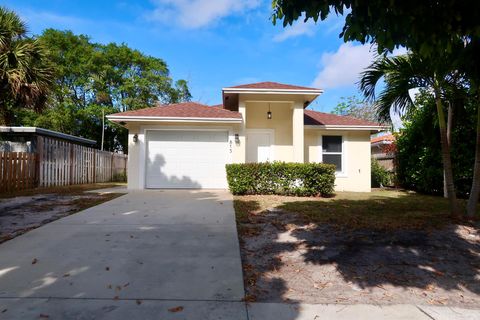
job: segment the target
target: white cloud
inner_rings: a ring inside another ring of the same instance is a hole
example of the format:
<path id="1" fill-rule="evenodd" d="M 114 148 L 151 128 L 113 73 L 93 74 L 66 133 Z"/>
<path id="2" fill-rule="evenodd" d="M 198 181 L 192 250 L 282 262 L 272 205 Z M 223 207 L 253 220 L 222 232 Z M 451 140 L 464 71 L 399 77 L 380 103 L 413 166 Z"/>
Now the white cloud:
<path id="1" fill-rule="evenodd" d="M 241 1 L 235 0 L 155 0 L 156 7 L 149 16 L 150 19 L 166 23 L 175 23 L 185 28 L 193 29 L 207 26 L 223 18 L 231 15 L 240 14 L 259 6 L 262 0 L 245 0 Z"/>
<path id="2" fill-rule="evenodd" d="M 372 63 L 377 53 L 376 47 L 371 45 L 355 45 L 349 42 L 341 45 L 336 52 L 327 52 L 322 54 L 320 62 L 321 69 L 317 76 L 313 82 L 313 86 L 323 88 L 321 89 L 343 87 L 355 85 L 359 81 L 360 73 Z M 390 55 L 394 56 L 398 55 L 407 54 L 407 49 L 403 48 L 395 49 Z"/>
<path id="3" fill-rule="evenodd" d="M 291 26 L 287 27 L 280 33 L 274 36 L 273 41 L 277 42 L 281 42 L 294 37 L 305 35 L 309 35 L 309 36 L 313 35 L 315 31 L 314 28 L 316 26 L 312 19 L 304 23 L 302 19 Z"/>
<path id="4" fill-rule="evenodd" d="M 368 45 L 354 45 L 350 43 L 345 43 L 340 46 L 336 52 L 328 52 L 323 54 L 321 58 L 321 69 L 313 82 L 313 86 L 325 89 L 342 87 L 355 85 L 359 79 L 360 74 L 374 59 L 377 49 Z"/>

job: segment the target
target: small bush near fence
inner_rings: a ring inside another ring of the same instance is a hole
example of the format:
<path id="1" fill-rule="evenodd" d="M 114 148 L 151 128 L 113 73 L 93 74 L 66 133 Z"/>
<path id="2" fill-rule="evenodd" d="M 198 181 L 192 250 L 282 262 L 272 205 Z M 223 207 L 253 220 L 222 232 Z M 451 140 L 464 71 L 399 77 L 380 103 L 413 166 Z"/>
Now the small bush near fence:
<path id="1" fill-rule="evenodd" d="M 394 174 L 390 172 L 380 165 L 378 161 L 374 158 L 372 158 L 371 161 L 371 183 L 372 187 L 382 187 L 389 186 L 393 185 L 394 175 Z"/>
<path id="2" fill-rule="evenodd" d="M 127 182 L 127 174 L 125 171 L 123 172 L 113 174 L 112 178 L 112 182 Z"/>
<path id="3" fill-rule="evenodd" d="M 273 194 L 303 196 L 328 196 L 332 195 L 334 191 L 335 175 L 335 166 L 330 164 L 312 163 L 305 164 L 295 163 L 274 162 L 272 163 L 260 163 L 230 164 L 226 165 L 227 177 L 230 191 L 235 195 L 254 194 Z"/>

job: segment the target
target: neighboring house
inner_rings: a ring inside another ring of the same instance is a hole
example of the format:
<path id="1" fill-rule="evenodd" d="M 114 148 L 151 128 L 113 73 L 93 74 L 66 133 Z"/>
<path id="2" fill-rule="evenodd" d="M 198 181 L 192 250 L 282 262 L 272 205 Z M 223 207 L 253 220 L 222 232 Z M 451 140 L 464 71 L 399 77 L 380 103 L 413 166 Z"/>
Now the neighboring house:
<path id="1" fill-rule="evenodd" d="M 386 128 L 378 124 L 354 118 L 306 110 L 307 106 L 323 92 L 319 89 L 281 84 L 272 81 L 222 88 L 223 106 L 208 106 L 192 102 L 161 106 L 109 115 L 107 118 L 123 125 L 129 129 L 128 188 L 133 189 L 156 188 L 227 188 L 225 164 L 234 163 L 275 161 L 294 162 L 317 162 L 332 163 L 337 166 L 336 191 L 370 191 L 370 134 Z"/>
<path id="2" fill-rule="evenodd" d="M 39 138 L 48 138 L 53 139 L 56 141 L 61 141 L 83 146 L 92 147 L 96 144 L 96 141 L 45 129 L 36 127 L 10 127 L 0 126 L 0 151 L 7 152 L 26 152 L 33 153 L 37 152 L 37 147 L 39 143 Z"/>
<path id="3" fill-rule="evenodd" d="M 384 134 L 386 135 L 376 136 L 371 138 L 371 151 L 372 157 L 376 159 L 382 167 L 391 172 L 395 172 L 395 155 L 396 151 L 395 146 L 395 142 L 396 140 L 394 134 Z"/>

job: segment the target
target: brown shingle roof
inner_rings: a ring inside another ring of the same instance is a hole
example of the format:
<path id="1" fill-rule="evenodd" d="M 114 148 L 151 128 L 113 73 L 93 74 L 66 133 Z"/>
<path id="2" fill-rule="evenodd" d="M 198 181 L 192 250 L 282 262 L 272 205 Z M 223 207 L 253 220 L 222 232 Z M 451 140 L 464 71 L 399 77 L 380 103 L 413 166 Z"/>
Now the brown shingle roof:
<path id="1" fill-rule="evenodd" d="M 108 115 L 110 116 L 147 117 L 187 118 L 214 118 L 223 119 L 228 118 L 241 119 L 242 117 L 239 112 L 232 111 L 225 109 L 218 105 L 214 106 L 209 106 L 194 102 L 184 102 L 186 103 L 181 103 L 166 105 L 162 105 L 155 107 L 129 111 Z M 375 126 L 379 126 L 380 124 L 347 116 L 342 116 L 309 110 L 304 110 L 304 125 L 344 125 Z"/>
<path id="2" fill-rule="evenodd" d="M 257 82 L 259 83 L 246 84 L 235 86 L 230 87 L 230 88 L 251 89 L 279 89 L 304 90 L 320 90 L 320 89 L 308 87 L 284 84 L 275 82 Z"/>
<path id="3" fill-rule="evenodd" d="M 384 135 L 371 138 L 371 143 L 386 142 L 395 141 L 396 139 L 394 135 L 392 134 L 386 134 L 388 135 Z"/>
<path id="4" fill-rule="evenodd" d="M 184 102 L 186 103 L 181 103 L 166 105 L 162 105 L 154 107 L 123 112 L 110 115 L 111 116 L 121 116 L 144 117 L 163 117 L 186 118 L 242 118 L 240 113 L 216 107 L 212 107 L 194 102 Z"/>
<path id="5" fill-rule="evenodd" d="M 376 123 L 368 121 L 361 119 L 354 118 L 349 116 L 343 116 L 327 113 L 320 112 L 309 110 L 304 110 L 304 125 L 335 125 L 368 126 L 381 126 L 381 124 Z"/>

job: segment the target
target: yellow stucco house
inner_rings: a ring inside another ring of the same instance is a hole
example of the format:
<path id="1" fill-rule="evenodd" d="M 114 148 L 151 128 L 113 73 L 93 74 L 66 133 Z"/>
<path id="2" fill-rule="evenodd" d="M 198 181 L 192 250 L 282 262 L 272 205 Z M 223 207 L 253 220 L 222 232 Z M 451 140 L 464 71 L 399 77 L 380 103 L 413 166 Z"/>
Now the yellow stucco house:
<path id="1" fill-rule="evenodd" d="M 124 125 L 129 130 L 128 189 L 163 188 L 227 188 L 225 164 L 235 163 L 275 161 L 294 162 L 321 162 L 335 164 L 337 168 L 335 190 L 340 191 L 370 191 L 370 134 L 386 128 L 378 124 L 353 118 L 308 110 L 304 109 L 324 91 L 319 89 L 268 82 L 258 83 L 222 88 L 223 105 L 209 106 L 191 102 L 167 105 L 108 115 L 108 119 Z"/>

